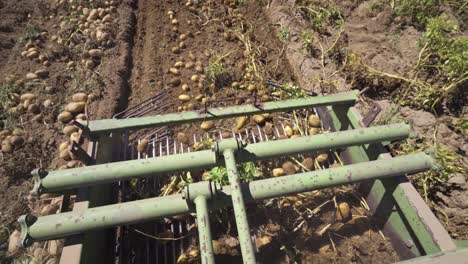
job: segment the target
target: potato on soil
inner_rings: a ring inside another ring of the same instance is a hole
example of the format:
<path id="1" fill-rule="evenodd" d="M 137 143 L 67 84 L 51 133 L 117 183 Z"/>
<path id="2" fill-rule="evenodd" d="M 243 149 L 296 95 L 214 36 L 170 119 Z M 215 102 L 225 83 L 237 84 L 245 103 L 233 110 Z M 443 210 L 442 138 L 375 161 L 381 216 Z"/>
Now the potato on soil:
<path id="1" fill-rule="evenodd" d="M 293 163 L 289 161 L 287 161 L 282 164 L 282 168 L 285 174 L 287 175 L 291 175 L 296 173 L 295 167 Z"/>
<path id="2" fill-rule="evenodd" d="M 72 96 L 72 101 L 75 102 L 86 102 L 88 99 L 88 95 L 85 93 L 77 93 Z"/>
<path id="3" fill-rule="evenodd" d="M 70 144 L 67 140 L 66 142 L 62 142 L 59 146 L 59 149 L 60 151 L 67 150 L 68 146 L 69 147 Z"/>
<path id="4" fill-rule="evenodd" d="M 190 101 L 190 96 L 185 94 L 182 94 L 177 98 L 181 101 L 186 102 Z"/>
<path id="5" fill-rule="evenodd" d="M 266 246 L 270 244 L 272 241 L 272 237 L 270 236 L 262 236 L 260 237 L 256 237 L 255 240 L 255 244 L 257 249 L 261 249 L 261 248 Z"/>
<path id="6" fill-rule="evenodd" d="M 319 128 L 313 127 L 309 129 L 309 135 L 315 135 L 319 134 L 319 130 L 320 132 Z"/>
<path id="7" fill-rule="evenodd" d="M 68 122 L 73 119 L 73 117 L 72 113 L 68 111 L 63 111 L 65 112 L 61 112 L 57 117 L 57 120 L 64 123 Z"/>
<path id="8" fill-rule="evenodd" d="M 181 84 L 181 79 L 176 77 L 175 77 L 171 79 L 169 83 L 173 86 L 175 86 L 173 87 L 177 86 Z"/>
<path id="9" fill-rule="evenodd" d="M 56 212 L 59 208 L 59 204 L 57 203 L 52 203 L 44 206 L 41 210 L 40 215 L 44 216 L 46 215 L 55 214 Z"/>
<path id="10" fill-rule="evenodd" d="M 73 125 L 68 125 L 64 127 L 63 132 L 66 136 L 70 137 L 72 133 L 77 132 L 78 132 L 79 128 Z"/>
<path id="11" fill-rule="evenodd" d="M 288 125 L 284 128 L 284 129 L 287 136 L 290 137 L 294 134 L 294 132 L 292 128 Z"/>
<path id="12" fill-rule="evenodd" d="M 20 98 L 20 99 L 22 102 L 26 100 L 28 100 L 32 101 L 36 99 L 36 96 L 34 94 L 30 93 L 24 93 L 26 94 L 22 94 Z"/>
<path id="13" fill-rule="evenodd" d="M 1 145 L 1 149 L 3 153 L 12 153 L 14 149 L 13 145 L 8 141 L 10 140 L 4 140 Z"/>
<path id="14" fill-rule="evenodd" d="M 145 139 L 141 140 L 139 144 L 137 146 L 137 151 L 141 153 L 146 152 L 149 144 L 149 140 L 148 139 Z"/>
<path id="15" fill-rule="evenodd" d="M 214 122 L 212 121 L 204 121 L 200 126 L 200 128 L 206 131 L 210 130 L 211 129 L 214 127 Z"/>
<path id="16" fill-rule="evenodd" d="M 18 251 L 19 249 L 19 243 L 21 236 L 21 232 L 17 230 L 16 230 L 12 232 L 9 238 L 8 247 L 8 253 L 12 254 Z"/>
<path id="17" fill-rule="evenodd" d="M 70 136 L 70 143 L 72 144 L 74 142 L 78 143 L 78 145 L 81 137 L 81 134 L 78 132 L 72 132 Z"/>
<path id="18" fill-rule="evenodd" d="M 340 203 L 339 203 L 337 208 L 336 209 L 336 220 L 340 222 L 344 222 L 348 221 L 351 217 L 350 208 L 348 203 L 344 202 Z"/>
<path id="19" fill-rule="evenodd" d="M 74 102 L 67 104 L 65 107 L 65 111 L 68 111 L 74 114 L 76 114 L 81 113 L 84 109 L 86 105 L 86 103 L 84 102 Z"/>

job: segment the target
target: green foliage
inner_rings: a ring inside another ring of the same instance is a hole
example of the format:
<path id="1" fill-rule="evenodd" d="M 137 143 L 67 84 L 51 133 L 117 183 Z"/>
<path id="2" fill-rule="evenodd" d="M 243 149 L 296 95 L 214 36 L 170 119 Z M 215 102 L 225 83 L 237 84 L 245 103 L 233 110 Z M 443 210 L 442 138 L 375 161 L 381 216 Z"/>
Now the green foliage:
<path id="1" fill-rule="evenodd" d="M 411 23 L 418 27 L 423 28 L 427 21 L 431 18 L 438 15 L 440 11 L 440 5 L 443 0 L 395 0 L 395 14 L 399 16 L 405 17 L 409 19 Z"/>
<path id="2" fill-rule="evenodd" d="M 19 42 L 22 43 L 28 42 L 29 41 L 34 40 L 39 38 L 41 33 L 41 29 L 36 25 L 28 24 L 23 35 L 19 38 Z"/>
<path id="3" fill-rule="evenodd" d="M 315 54 L 314 39 L 312 32 L 308 31 L 303 31 L 301 35 L 303 43 L 302 46 L 307 52 L 308 54 L 313 55 Z"/>
<path id="4" fill-rule="evenodd" d="M 453 34 L 458 33 L 459 31 L 458 27 L 444 15 L 438 17 L 429 19 L 426 27 L 426 31 L 419 41 L 419 45 L 427 50 L 427 61 L 423 67 L 430 68 L 436 68 L 449 79 L 455 80 L 461 78 L 468 73 L 468 39 L 461 37 L 453 37 Z"/>
<path id="5" fill-rule="evenodd" d="M 311 27 L 316 31 L 320 33 L 325 32 L 327 27 L 332 27 L 341 26 L 344 22 L 341 10 L 337 7 L 333 1 L 313 0 L 297 0 L 296 3 L 301 10 L 304 18 L 308 20 L 311 24 Z"/>
<path id="6" fill-rule="evenodd" d="M 2 85 L 0 87 L 0 110 L 2 110 L 2 109 L 6 112 L 9 107 L 10 106 L 13 99 L 12 95 L 16 88 L 14 85 L 15 84 L 7 83 L 2 83 Z"/>
<path id="7" fill-rule="evenodd" d="M 281 26 L 280 30 L 277 35 L 280 41 L 285 44 L 289 42 L 290 36 L 289 28 Z"/>
<path id="8" fill-rule="evenodd" d="M 260 171 L 256 166 L 254 162 L 247 162 L 239 165 L 237 167 L 242 181 L 247 182 L 251 181 L 255 178 L 259 177 L 262 175 Z M 227 171 L 225 167 L 213 167 L 209 172 L 209 174 L 208 179 L 217 182 L 222 185 L 228 185 L 229 181 Z"/>
<path id="9" fill-rule="evenodd" d="M 214 83 L 217 87 L 221 87 L 227 85 L 229 82 L 230 77 L 227 71 L 224 66 L 220 61 L 216 60 L 209 63 L 209 65 L 205 68 L 205 72 L 207 77 L 207 80 Z"/>
<path id="10" fill-rule="evenodd" d="M 304 90 L 300 87 L 291 83 L 286 83 L 282 85 L 282 89 L 287 93 L 287 98 L 293 99 L 302 98 L 306 97 L 307 95 Z"/>
<path id="11" fill-rule="evenodd" d="M 398 146 L 398 152 L 401 154 L 408 154 L 429 149 L 434 149 L 434 156 L 436 160 L 441 166 L 441 170 L 432 170 L 421 173 L 411 178 L 418 190 L 422 190 L 422 194 L 428 203 L 437 190 L 436 188 L 447 181 L 448 179 L 456 173 L 464 173 L 464 169 L 458 166 L 459 158 L 456 154 L 446 149 L 441 147 L 435 143 L 431 146 L 426 139 L 425 141 L 414 143 L 406 143 Z"/>

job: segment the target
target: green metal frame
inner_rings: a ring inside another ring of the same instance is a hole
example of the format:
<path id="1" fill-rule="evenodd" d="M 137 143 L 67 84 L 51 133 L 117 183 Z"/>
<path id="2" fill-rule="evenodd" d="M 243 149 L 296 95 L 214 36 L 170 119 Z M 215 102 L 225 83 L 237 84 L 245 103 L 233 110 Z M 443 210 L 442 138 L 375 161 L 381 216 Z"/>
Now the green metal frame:
<path id="1" fill-rule="evenodd" d="M 413 190 L 402 182 L 407 178 L 400 176 L 437 168 L 433 159 L 426 152 L 392 158 L 383 150 L 381 142 L 403 139 L 413 135 L 409 124 L 398 124 L 360 129 L 360 117 L 351 106 L 355 103 L 358 93 L 354 91 L 334 95 L 265 103 L 261 105 L 248 105 L 209 109 L 205 113 L 189 112 L 121 120 L 103 120 L 90 122 L 85 128 L 85 133 L 91 138 L 105 138 L 127 129 L 135 130 L 144 128 L 280 111 L 287 111 L 309 107 L 318 107 L 322 110 L 327 109 L 326 114 L 333 123 L 334 133 L 252 144 L 248 145 L 235 139 L 224 140 L 216 144 L 212 150 L 140 160 L 119 162 L 60 171 L 50 171 L 38 170 L 35 176 L 34 193 L 63 191 L 78 188 L 100 184 L 161 174 L 174 171 L 207 168 L 222 165 L 226 166 L 230 185 L 221 187 L 211 182 L 199 182 L 188 185 L 182 194 L 154 198 L 118 204 L 95 207 L 81 212 L 70 212 L 41 217 L 26 215 L 19 219 L 22 229 L 22 243 L 25 247 L 35 241 L 59 238 L 120 225 L 144 222 L 164 217 L 196 212 L 199 225 L 199 237 L 203 263 L 214 263 L 214 258 L 208 210 L 233 205 L 244 263 L 255 263 L 255 254 L 244 203 L 345 184 L 367 181 L 360 186 L 367 186 L 368 198 L 375 216 L 379 216 L 378 205 L 389 204 L 393 207 L 384 209 L 388 213 L 386 226 L 391 232 L 395 231 L 399 247 L 402 241 L 415 243 L 409 250 L 413 256 L 433 253 L 450 248 L 454 241 L 439 241 L 441 237 L 446 240 L 448 234 L 433 222 L 435 218 L 424 203 L 422 211 L 415 205 L 420 205 L 419 196 L 411 197 Z M 240 162 L 254 161 L 301 153 L 346 147 L 343 158 L 349 165 L 343 167 L 255 181 L 241 184 L 236 164 Z"/>
<path id="2" fill-rule="evenodd" d="M 359 91 L 353 89 L 353 91 L 338 93 L 332 95 L 312 97 L 279 101 L 266 102 L 259 105 L 245 105 L 215 108 L 207 109 L 207 113 L 202 113 L 195 111 L 190 111 L 178 113 L 160 115 L 125 119 L 109 119 L 92 121 L 88 123 L 81 124 L 86 126 L 85 133 L 91 137 L 95 137 L 101 134 L 108 134 L 114 132 L 122 131 L 126 129 L 135 129 L 135 130 L 152 127 L 168 125 L 173 125 L 201 121 L 222 119 L 248 115 L 286 111 L 329 105 L 340 105 L 349 106 L 354 105 L 358 98 Z"/>

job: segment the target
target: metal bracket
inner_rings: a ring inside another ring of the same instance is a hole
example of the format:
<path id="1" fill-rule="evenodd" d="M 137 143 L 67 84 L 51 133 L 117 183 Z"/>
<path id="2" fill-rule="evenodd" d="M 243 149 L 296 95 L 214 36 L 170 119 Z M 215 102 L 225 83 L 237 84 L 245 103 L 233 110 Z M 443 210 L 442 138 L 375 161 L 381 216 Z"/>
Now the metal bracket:
<path id="1" fill-rule="evenodd" d="M 373 103 L 371 107 L 367 113 L 360 122 L 360 125 L 363 127 L 368 127 L 374 120 L 381 111 L 382 109 L 378 103 L 374 102 Z"/>
<path id="2" fill-rule="evenodd" d="M 30 214 L 26 214 L 28 215 L 22 215 L 18 220 L 21 230 L 21 236 L 19 241 L 18 242 L 18 246 L 23 247 L 28 247 L 33 244 L 34 241 L 29 234 L 29 227 L 35 223 L 37 219 L 37 217 Z"/>
<path id="3" fill-rule="evenodd" d="M 87 165 L 93 165 L 95 164 L 95 160 L 90 156 L 88 154 L 78 143 L 74 141 L 71 146 L 70 151 L 74 156 L 84 164 Z"/>
<path id="4" fill-rule="evenodd" d="M 200 196 L 202 196 L 209 200 L 216 196 L 222 189 L 222 186 L 218 183 L 211 181 L 204 181 L 200 182 L 192 183 L 186 186 L 182 192 L 182 197 L 186 200 L 190 201 L 193 203 L 196 198 Z"/>
<path id="5" fill-rule="evenodd" d="M 37 196 L 41 194 L 42 190 L 42 179 L 48 175 L 48 171 L 42 168 L 37 168 L 32 171 L 31 174 L 33 176 L 33 180 L 34 184 L 32 189 L 30 192 L 31 195 Z"/>
<path id="6" fill-rule="evenodd" d="M 204 104 L 203 105 L 202 109 L 200 109 L 199 114 L 204 114 L 209 113 L 208 107 L 210 103 L 223 102 L 233 101 L 241 99 L 243 100 L 246 99 L 252 99 L 254 100 L 253 105 L 257 108 L 261 110 L 265 110 L 263 108 L 263 104 L 259 99 L 257 93 L 255 92 L 252 96 L 238 97 L 232 98 L 228 98 L 212 100 L 206 100 Z"/>

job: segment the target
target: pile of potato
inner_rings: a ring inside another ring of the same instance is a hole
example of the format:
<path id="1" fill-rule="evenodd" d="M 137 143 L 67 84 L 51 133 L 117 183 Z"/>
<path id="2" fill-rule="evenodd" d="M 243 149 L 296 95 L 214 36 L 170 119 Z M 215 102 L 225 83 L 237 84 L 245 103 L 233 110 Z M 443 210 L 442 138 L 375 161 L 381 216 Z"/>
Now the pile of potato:
<path id="1" fill-rule="evenodd" d="M 57 121 L 58 121 L 64 124 L 63 133 L 68 139 L 59 145 L 59 158 L 60 158 L 68 162 L 68 163 L 59 169 L 72 168 L 78 166 L 79 162 L 75 160 L 73 156 L 70 151 L 70 147 L 74 141 L 78 143 L 82 132 L 78 127 L 68 124 L 73 120 L 83 123 L 87 120 L 87 116 L 84 113 L 85 108 L 88 101 L 92 99 L 94 95 L 89 95 L 85 93 L 76 93 L 71 96 L 71 101 L 65 106 L 63 111 L 57 116 Z"/>

